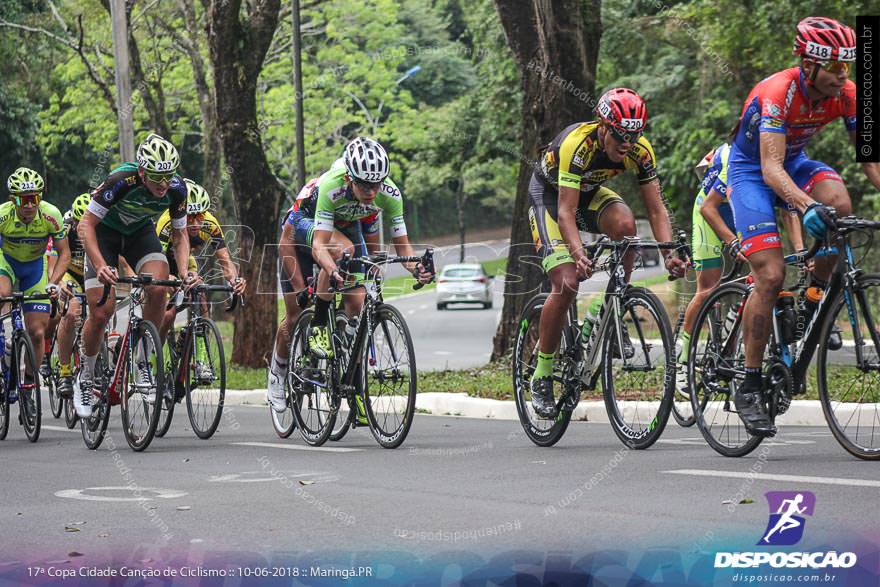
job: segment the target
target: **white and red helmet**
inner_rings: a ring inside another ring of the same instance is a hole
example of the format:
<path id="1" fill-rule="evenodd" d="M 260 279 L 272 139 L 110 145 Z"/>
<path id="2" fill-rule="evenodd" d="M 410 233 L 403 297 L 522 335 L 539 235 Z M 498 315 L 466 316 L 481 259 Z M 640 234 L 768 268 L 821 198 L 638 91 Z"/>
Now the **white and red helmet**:
<path id="1" fill-rule="evenodd" d="M 633 90 L 626 88 L 613 88 L 603 94 L 596 105 L 595 112 L 598 118 L 619 132 L 641 134 L 644 130 L 647 120 L 647 109 L 643 99 Z"/>
<path id="2" fill-rule="evenodd" d="M 807 17 L 799 22 L 797 26 L 797 33 L 793 50 L 794 54 L 818 61 L 838 61 L 851 62 L 856 60 L 856 38 L 853 29 L 833 19 L 822 17 Z"/>

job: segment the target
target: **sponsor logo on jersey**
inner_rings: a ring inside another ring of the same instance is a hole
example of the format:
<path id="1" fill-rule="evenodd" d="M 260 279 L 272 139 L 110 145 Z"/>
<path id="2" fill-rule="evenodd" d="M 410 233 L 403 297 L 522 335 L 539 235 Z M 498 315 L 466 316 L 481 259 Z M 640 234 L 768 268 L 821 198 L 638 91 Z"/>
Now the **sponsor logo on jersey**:
<path id="1" fill-rule="evenodd" d="M 400 190 L 394 187 L 387 183 L 382 183 L 382 191 L 390 195 L 395 198 L 400 198 L 401 194 Z"/>
<path id="2" fill-rule="evenodd" d="M 795 80 L 792 80 L 786 93 L 785 100 L 784 113 L 788 114 L 792 102 L 797 88 L 797 84 Z"/>
<path id="3" fill-rule="evenodd" d="M 113 198 L 113 194 L 112 190 L 105 190 L 102 195 L 104 200 L 104 201 L 108 203 L 112 202 Z"/>
<path id="4" fill-rule="evenodd" d="M 137 184 L 138 176 L 134 175 L 130 175 L 125 178 L 124 182 L 130 186 L 133 185 Z"/>

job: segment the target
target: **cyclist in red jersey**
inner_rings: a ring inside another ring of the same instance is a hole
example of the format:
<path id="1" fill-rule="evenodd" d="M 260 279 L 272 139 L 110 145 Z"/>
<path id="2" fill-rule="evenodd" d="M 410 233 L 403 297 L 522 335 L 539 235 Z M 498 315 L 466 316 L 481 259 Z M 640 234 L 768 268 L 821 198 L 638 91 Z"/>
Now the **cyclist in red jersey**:
<path id="1" fill-rule="evenodd" d="M 855 60 L 855 35 L 852 29 L 834 20 L 821 17 L 809 17 L 799 22 L 793 53 L 801 57 L 800 66 L 778 72 L 757 84 L 746 100 L 731 151 L 729 182 L 732 191 L 729 196 L 737 230 L 740 234 L 743 253 L 750 262 L 755 288 L 744 309 L 745 380 L 734 398 L 737 409 L 748 431 L 756 435 L 773 436 L 776 431 L 763 402 L 761 365 L 771 326 L 772 309 L 783 284 L 785 272 L 781 244 L 774 211 L 776 203 L 789 204 L 802 214 L 805 230 L 817 238 L 823 238 L 831 224 L 830 207 L 840 215 L 850 214 L 852 207 L 847 189 L 836 171 L 824 163 L 809 159 L 803 150 L 810 138 L 829 122 L 841 117 L 854 143 L 856 121 L 855 84 L 848 79 L 849 64 Z M 821 286 L 828 280 L 836 258 L 825 257 L 815 262 L 814 281 Z M 880 164 L 864 164 L 863 169 L 874 186 L 880 189 Z"/>

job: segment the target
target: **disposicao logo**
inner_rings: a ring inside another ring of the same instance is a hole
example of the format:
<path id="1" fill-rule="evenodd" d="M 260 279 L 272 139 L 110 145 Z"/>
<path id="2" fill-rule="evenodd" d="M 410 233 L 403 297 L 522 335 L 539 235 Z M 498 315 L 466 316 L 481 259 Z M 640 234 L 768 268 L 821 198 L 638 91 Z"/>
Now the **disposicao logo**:
<path id="1" fill-rule="evenodd" d="M 803 535 L 805 524 L 805 515 L 812 516 L 814 511 L 816 499 L 814 493 L 807 491 L 792 492 L 788 491 L 772 491 L 765 494 L 767 499 L 770 512 L 768 524 L 762 537 L 757 544 L 762 545 L 789 546 L 798 543 Z"/>
<path id="2" fill-rule="evenodd" d="M 816 500 L 815 494 L 808 491 L 772 491 L 766 493 L 769 510 L 769 520 L 757 546 L 791 546 L 796 544 L 802 539 L 806 521 L 805 516 L 813 516 Z M 759 551 L 755 552 L 716 552 L 714 568 L 756 568 L 766 564 L 773 568 L 852 568 L 857 562 L 857 555 L 852 552 L 823 551 L 819 552 L 778 552 Z"/>

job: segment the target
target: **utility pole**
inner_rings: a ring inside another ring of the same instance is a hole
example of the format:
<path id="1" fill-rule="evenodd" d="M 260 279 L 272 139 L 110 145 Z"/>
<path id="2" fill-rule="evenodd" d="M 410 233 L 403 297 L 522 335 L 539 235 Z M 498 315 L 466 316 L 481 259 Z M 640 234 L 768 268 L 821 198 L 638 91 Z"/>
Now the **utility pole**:
<path id="1" fill-rule="evenodd" d="M 292 23 L 293 37 L 292 41 L 293 59 L 293 69 L 295 96 L 295 118 L 296 140 L 297 172 L 297 185 L 295 189 L 299 190 L 305 183 L 304 135 L 303 120 L 303 92 L 301 58 L 302 45 L 300 15 L 300 0 L 292 0 Z"/>
<path id="2" fill-rule="evenodd" d="M 132 114 L 131 85 L 130 79 L 128 33 L 125 0 L 110 0 L 113 42 L 115 65 L 115 79 L 117 90 L 117 110 L 120 152 L 121 160 L 125 162 L 134 161 L 135 154 Z"/>

